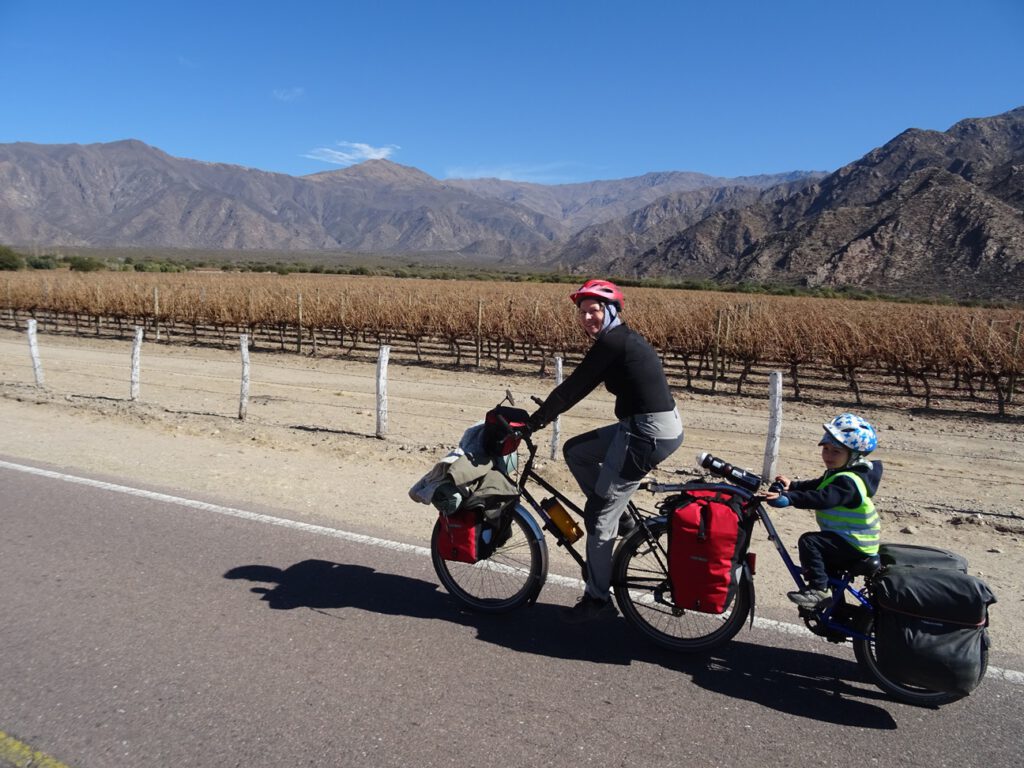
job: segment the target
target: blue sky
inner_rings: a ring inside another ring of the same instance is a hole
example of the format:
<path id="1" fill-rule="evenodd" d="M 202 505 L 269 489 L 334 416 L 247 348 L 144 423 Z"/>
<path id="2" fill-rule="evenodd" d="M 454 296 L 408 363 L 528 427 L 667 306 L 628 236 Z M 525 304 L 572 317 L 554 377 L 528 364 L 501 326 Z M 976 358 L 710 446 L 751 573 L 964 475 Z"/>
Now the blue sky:
<path id="1" fill-rule="evenodd" d="M 1024 105 L 1024 2 L 1020 0 L 775 0 L 722 2 L 576 0 L 285 2 L 219 0 L 162 2 L 0 0 L 0 142 L 89 143 L 134 138 L 178 156 L 301 176 L 381 156 L 441 178 L 492 176 L 548 184 L 622 178 L 654 171 L 695 171 L 727 177 L 794 170 L 835 170 L 910 127 L 945 130 L 962 118 L 994 115 Z"/>

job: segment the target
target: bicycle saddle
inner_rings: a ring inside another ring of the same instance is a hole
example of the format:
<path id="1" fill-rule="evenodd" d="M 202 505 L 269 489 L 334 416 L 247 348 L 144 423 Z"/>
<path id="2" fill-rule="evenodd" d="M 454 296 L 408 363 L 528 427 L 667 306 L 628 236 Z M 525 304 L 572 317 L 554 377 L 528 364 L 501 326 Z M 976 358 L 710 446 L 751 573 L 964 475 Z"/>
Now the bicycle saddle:
<path id="1" fill-rule="evenodd" d="M 881 568 L 881 562 L 878 555 L 873 555 L 864 558 L 852 564 L 847 570 L 850 576 L 869 576 L 873 574 Z"/>

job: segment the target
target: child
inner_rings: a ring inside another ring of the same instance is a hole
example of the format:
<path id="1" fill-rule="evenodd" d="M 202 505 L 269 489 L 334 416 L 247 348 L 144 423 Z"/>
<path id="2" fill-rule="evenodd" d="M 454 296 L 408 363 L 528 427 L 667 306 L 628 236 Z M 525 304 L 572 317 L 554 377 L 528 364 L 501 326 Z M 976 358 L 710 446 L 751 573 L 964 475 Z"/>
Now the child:
<path id="1" fill-rule="evenodd" d="M 804 533 L 799 540 L 799 557 L 807 585 L 807 589 L 787 593 L 788 597 L 799 606 L 813 610 L 831 597 L 828 588 L 828 574 L 844 570 L 861 559 L 878 555 L 880 521 L 872 501 L 881 479 L 882 463 L 864 458 L 877 447 L 877 435 L 871 424 L 854 414 L 843 413 L 824 425 L 825 432 L 819 443 L 826 472 L 818 479 L 794 482 L 782 475 L 775 477 L 783 491 L 766 493 L 768 504 L 776 508 L 791 506 L 816 510 L 816 519 L 821 531 Z"/>

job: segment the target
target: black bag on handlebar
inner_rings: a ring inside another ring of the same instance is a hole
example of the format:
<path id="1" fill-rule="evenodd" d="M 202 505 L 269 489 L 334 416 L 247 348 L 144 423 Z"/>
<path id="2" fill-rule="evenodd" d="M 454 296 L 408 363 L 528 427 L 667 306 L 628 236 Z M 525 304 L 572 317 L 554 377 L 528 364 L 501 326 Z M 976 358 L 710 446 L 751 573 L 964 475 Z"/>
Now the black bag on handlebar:
<path id="1" fill-rule="evenodd" d="M 894 565 L 885 567 L 873 580 L 872 589 L 876 606 L 875 651 L 879 666 L 891 679 L 932 691 L 968 694 L 980 683 L 986 668 L 988 607 L 996 598 L 983 581 L 954 567 L 937 568 Z"/>
<path id="2" fill-rule="evenodd" d="M 731 604 L 739 579 L 741 564 L 746 554 L 755 517 L 744 512 L 743 498 L 728 486 L 696 484 L 691 488 L 666 500 L 659 508 L 668 518 L 668 571 L 673 603 L 681 609 L 720 614 Z"/>

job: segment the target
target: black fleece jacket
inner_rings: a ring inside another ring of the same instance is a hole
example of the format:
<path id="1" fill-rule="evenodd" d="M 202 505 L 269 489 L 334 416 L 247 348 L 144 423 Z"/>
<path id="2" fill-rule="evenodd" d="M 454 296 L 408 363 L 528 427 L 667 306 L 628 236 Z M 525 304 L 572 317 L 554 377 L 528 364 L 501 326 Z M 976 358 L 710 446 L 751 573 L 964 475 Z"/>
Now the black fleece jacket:
<path id="1" fill-rule="evenodd" d="M 828 471 L 819 478 L 791 482 L 789 490 L 783 492 L 789 499 L 793 507 L 816 510 L 833 509 L 837 507 L 857 507 L 861 501 L 859 492 L 855 484 L 850 478 L 843 476 L 839 477 L 823 490 L 817 490 L 818 485 L 828 476 L 836 472 Z M 850 471 L 860 476 L 870 497 L 874 496 L 880 483 L 883 471 L 882 461 L 872 461 L 870 470 L 865 464 L 838 472 Z"/>
<path id="2" fill-rule="evenodd" d="M 658 354 L 642 336 L 623 323 L 599 335 L 574 371 L 553 391 L 530 419 L 531 428 L 536 429 L 554 420 L 557 416 L 571 408 L 602 383 L 615 397 L 615 416 L 620 420 L 641 413 L 655 413 L 672 411 L 675 406 Z"/>

